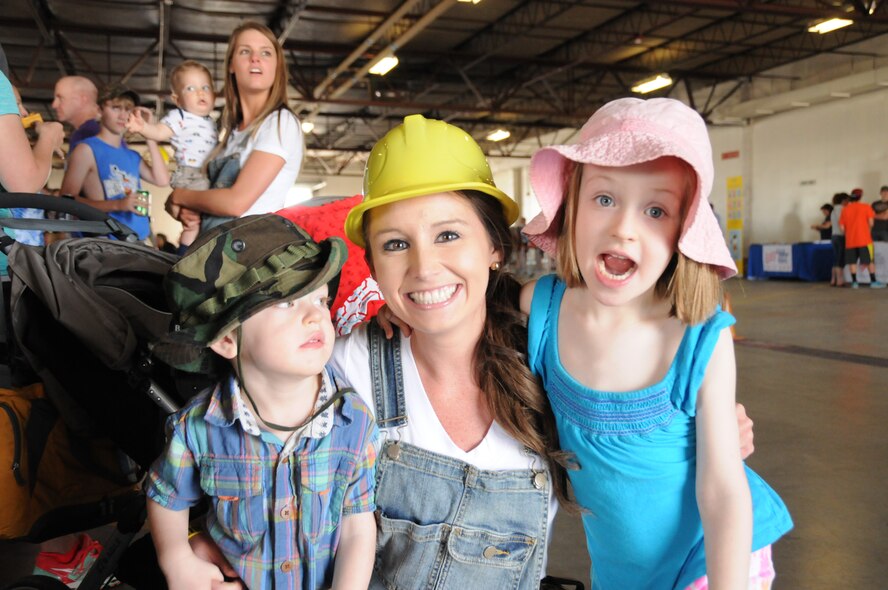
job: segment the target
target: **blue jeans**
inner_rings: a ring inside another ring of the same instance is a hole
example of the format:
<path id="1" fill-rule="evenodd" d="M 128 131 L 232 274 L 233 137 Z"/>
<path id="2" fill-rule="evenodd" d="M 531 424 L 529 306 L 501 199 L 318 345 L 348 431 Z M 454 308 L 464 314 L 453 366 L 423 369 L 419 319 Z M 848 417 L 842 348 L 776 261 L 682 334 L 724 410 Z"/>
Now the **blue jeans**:
<path id="1" fill-rule="evenodd" d="M 545 551 L 548 513 L 548 480 L 539 490 L 534 484 L 534 472 L 530 470 L 500 471 L 482 471 L 462 461 L 430 452 L 408 444 L 386 441 L 377 463 L 377 502 L 379 518 L 377 557 L 370 588 L 407 590 L 434 589 L 466 590 L 470 589 L 523 590 L 538 589 Z"/>

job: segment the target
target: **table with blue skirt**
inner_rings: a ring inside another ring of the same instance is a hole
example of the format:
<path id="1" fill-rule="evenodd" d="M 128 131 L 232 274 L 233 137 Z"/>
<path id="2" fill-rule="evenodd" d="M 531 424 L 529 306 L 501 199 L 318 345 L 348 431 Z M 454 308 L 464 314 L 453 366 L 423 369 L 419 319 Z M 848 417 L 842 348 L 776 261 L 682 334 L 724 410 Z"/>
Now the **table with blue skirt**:
<path id="1" fill-rule="evenodd" d="M 830 281 L 834 257 L 834 253 L 830 242 L 804 242 L 792 244 L 751 244 L 749 249 L 747 269 L 747 278 L 752 279 L 781 278 L 792 278 L 807 281 Z"/>

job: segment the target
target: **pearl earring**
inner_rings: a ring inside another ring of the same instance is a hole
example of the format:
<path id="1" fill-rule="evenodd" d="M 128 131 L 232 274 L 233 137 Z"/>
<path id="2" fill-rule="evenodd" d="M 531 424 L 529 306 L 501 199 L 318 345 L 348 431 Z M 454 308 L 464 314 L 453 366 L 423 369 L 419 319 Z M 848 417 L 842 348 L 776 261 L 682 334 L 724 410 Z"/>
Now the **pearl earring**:
<path id="1" fill-rule="evenodd" d="M 496 272 L 494 271 L 498 271 L 501 267 L 501 266 L 500 262 L 493 262 L 490 266 L 490 270 Z"/>

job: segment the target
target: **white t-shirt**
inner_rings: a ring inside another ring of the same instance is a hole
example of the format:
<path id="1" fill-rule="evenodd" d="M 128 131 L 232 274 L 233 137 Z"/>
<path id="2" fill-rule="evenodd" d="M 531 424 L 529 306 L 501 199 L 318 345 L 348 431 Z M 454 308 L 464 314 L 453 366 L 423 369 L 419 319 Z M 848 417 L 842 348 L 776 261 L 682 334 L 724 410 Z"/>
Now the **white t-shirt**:
<path id="1" fill-rule="evenodd" d="M 202 117 L 179 108 L 175 108 L 169 112 L 160 122 L 170 128 L 173 132 L 170 142 L 175 151 L 175 160 L 178 166 L 194 167 L 199 168 L 203 166 L 207 157 L 217 144 L 218 136 L 215 122 L 210 116 Z"/>
<path id="2" fill-rule="evenodd" d="M 287 194 L 294 183 L 300 171 L 303 155 L 303 140 L 301 128 L 295 115 L 285 109 L 281 109 L 268 116 L 251 138 L 248 131 L 234 130 L 225 148 L 219 156 L 224 157 L 240 152 L 240 166 L 242 170 L 250 155 L 255 151 L 269 153 L 280 157 L 285 160 L 284 165 L 269 186 L 242 216 L 276 212 L 284 207 Z"/>
<path id="3" fill-rule="evenodd" d="M 467 452 L 458 447 L 449 436 L 435 413 L 420 378 L 411 347 L 411 340 L 401 334 L 401 357 L 404 387 L 405 408 L 408 420 L 405 426 L 397 430 L 399 434 L 389 433 L 390 437 L 429 451 L 466 462 L 479 469 L 492 471 L 511 470 L 542 469 L 543 461 L 535 455 L 529 456 L 521 444 L 505 432 L 495 420 L 479 445 Z M 351 332 L 349 336 L 337 338 L 329 365 L 342 383 L 355 389 L 366 404 L 375 412 L 366 325 L 362 325 Z M 550 539 L 558 504 L 550 484 L 549 489 L 549 515 L 548 531 Z M 544 576 L 546 562 L 544 561 L 540 576 Z"/>

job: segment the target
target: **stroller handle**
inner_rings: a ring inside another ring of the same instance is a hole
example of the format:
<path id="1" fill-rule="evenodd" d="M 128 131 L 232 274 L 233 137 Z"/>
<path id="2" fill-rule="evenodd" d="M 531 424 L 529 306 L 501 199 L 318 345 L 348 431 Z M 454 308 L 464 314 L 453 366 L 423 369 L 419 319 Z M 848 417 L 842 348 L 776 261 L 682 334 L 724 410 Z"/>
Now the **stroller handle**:
<path id="1" fill-rule="evenodd" d="M 77 220 L 52 220 L 0 218 L 0 227 L 6 227 L 22 229 L 50 231 L 83 232 L 90 234 L 110 234 L 122 241 L 138 241 L 138 235 L 124 224 L 92 206 L 77 202 L 75 199 L 28 193 L 0 193 L 0 208 L 33 208 L 73 215 Z M 0 243 L 0 249 L 6 250 L 11 247 L 11 243 Z M 0 242 L 10 242 L 3 233 L 0 237 Z"/>
<path id="2" fill-rule="evenodd" d="M 96 221 L 104 221 L 109 218 L 106 213 L 88 205 L 82 204 L 71 198 L 58 197 L 40 194 L 24 193 L 1 193 L 0 198 L 0 208 L 34 208 L 71 214 L 83 220 Z"/>

